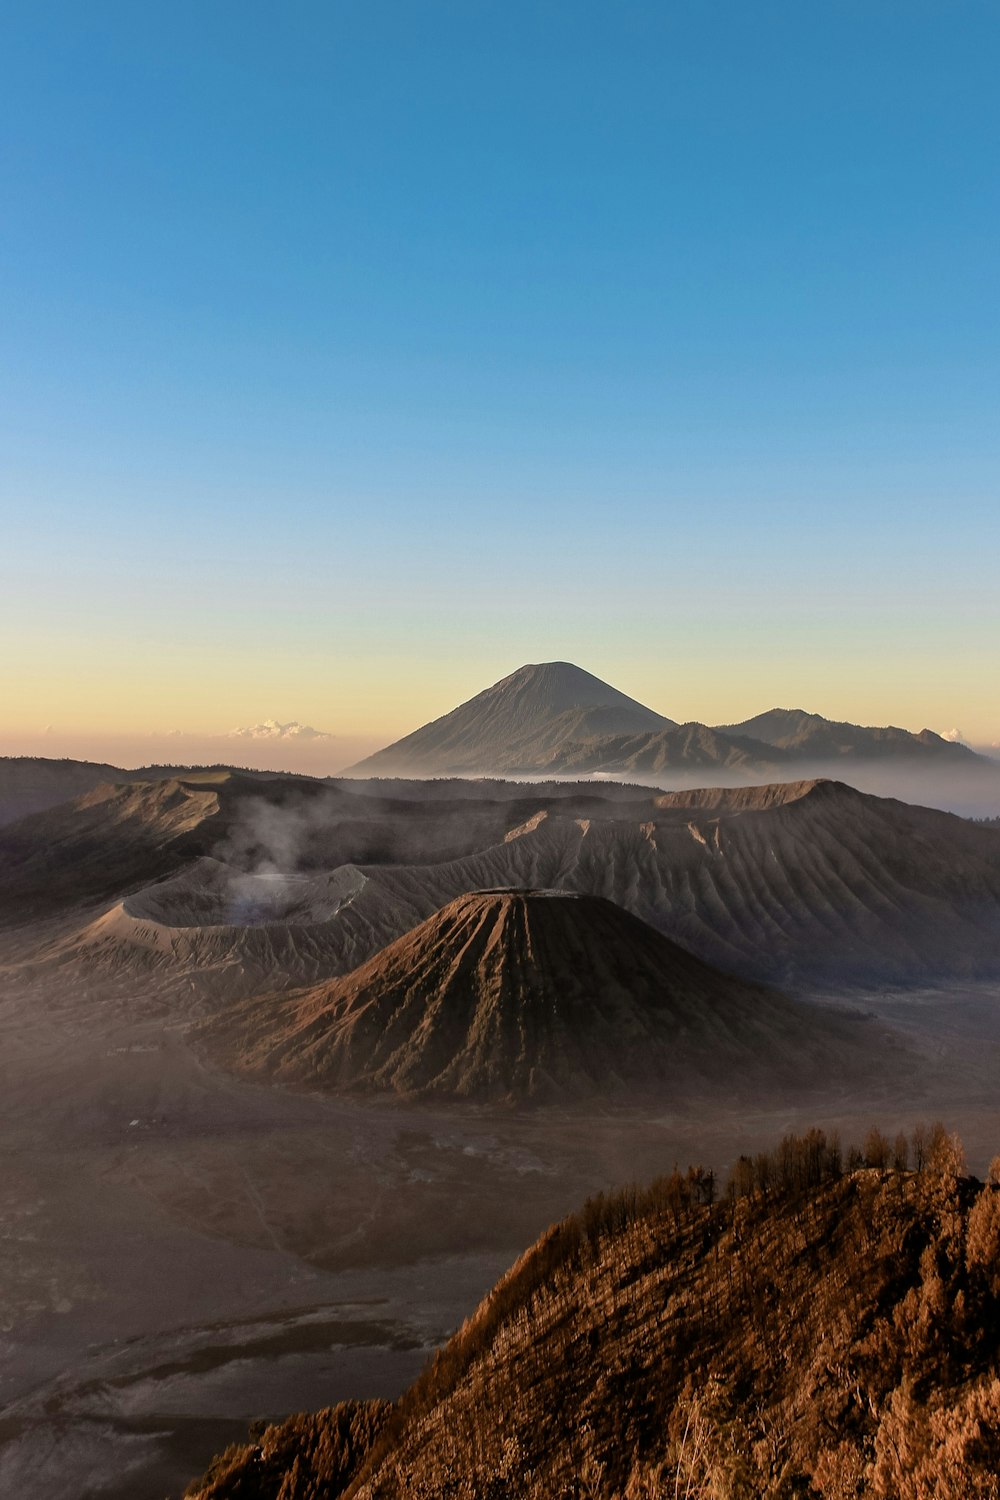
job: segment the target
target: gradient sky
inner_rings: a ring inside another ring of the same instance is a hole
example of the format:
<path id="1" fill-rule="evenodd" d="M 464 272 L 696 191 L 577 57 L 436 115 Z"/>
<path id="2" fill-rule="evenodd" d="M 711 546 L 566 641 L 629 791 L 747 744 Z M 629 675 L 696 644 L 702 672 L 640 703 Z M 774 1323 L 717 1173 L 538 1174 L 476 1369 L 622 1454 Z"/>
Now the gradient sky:
<path id="1" fill-rule="evenodd" d="M 1000 740 L 1000 90 L 1000 9 L 993 0 L 828 0 L 812 5 L 729 0 L 290 3 L 8 3 L 0 20 L 0 690 L 1 750 L 160 758 L 169 733 L 185 745 L 268 719 L 300 721 L 340 737 L 330 749 L 394 738 L 529 660 L 572 659 L 676 719 L 735 720 L 778 703 L 865 722 L 962 729 L 976 743 Z"/>

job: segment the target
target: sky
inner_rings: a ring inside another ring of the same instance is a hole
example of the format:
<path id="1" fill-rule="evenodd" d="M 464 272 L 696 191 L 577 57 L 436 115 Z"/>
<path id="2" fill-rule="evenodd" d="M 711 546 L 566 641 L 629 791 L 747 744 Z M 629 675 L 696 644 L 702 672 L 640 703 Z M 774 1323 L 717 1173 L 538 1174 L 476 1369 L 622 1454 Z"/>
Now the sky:
<path id="1" fill-rule="evenodd" d="M 261 3 L 8 3 L 0 32 L 0 753 L 79 754 L 124 763 L 199 757 L 329 769 L 418 726 L 528 661 L 572 660 L 675 719 L 730 723 L 780 703 L 859 722 L 959 730 L 972 743 L 1000 742 L 1000 173 L 1000 10 L 992 0 L 828 0 L 816 5 L 731 0 Z"/>

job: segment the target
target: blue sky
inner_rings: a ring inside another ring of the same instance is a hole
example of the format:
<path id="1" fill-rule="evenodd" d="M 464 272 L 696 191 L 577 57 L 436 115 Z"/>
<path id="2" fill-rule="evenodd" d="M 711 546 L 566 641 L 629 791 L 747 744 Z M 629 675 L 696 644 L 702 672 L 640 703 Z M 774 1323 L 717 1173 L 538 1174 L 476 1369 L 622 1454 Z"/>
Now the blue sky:
<path id="1" fill-rule="evenodd" d="M 866 721 L 962 728 L 975 739 L 1000 739 L 998 181 L 1000 12 L 993 3 L 571 4 L 45 4 L 7 4 L 0 25 L 0 505 L 4 510 L 0 690 L 15 739 L 56 723 L 68 734 L 209 733 L 274 715 L 350 735 L 401 733 L 529 659 L 571 658 L 677 718 L 734 719 L 779 702 Z"/>

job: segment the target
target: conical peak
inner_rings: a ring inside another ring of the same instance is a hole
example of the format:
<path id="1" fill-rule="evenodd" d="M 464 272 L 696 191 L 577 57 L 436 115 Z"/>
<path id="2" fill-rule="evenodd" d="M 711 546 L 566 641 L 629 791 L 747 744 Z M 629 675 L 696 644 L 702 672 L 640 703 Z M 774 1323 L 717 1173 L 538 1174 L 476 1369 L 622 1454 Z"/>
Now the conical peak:
<path id="1" fill-rule="evenodd" d="M 205 1025 L 205 1036 L 252 1068 L 335 1088 L 389 1090 L 409 1095 L 431 1094 L 470 1099 L 566 1099 L 621 1090 L 684 1091 L 698 1079 L 712 1087 L 763 1065 L 790 1045 L 796 1069 L 810 1052 L 816 1026 L 783 997 L 714 970 L 633 915 L 602 897 L 535 887 L 490 887 L 461 895 L 349 975 L 290 1000 L 269 998 Z"/>
<path id="2" fill-rule="evenodd" d="M 551 888 L 502 886 L 490 888 L 484 888 L 471 891 L 460 897 L 453 903 L 506 898 L 515 898 L 526 901 L 537 900 L 553 900 L 574 901 L 587 900 L 581 893 Z"/>
<path id="3" fill-rule="evenodd" d="M 574 708 L 613 707 L 625 706 L 642 711 L 664 723 L 669 722 L 594 675 L 571 662 L 556 661 L 525 664 L 478 696 L 524 694 L 543 701 L 549 712 L 558 713 Z"/>
<path id="4" fill-rule="evenodd" d="M 572 950 L 583 963 L 585 950 L 594 942 L 595 923 L 602 929 L 602 941 L 629 943 L 630 929 L 639 928 L 654 942 L 670 949 L 676 946 L 616 904 L 598 896 L 550 888 L 528 887 L 497 887 L 469 891 L 449 902 L 411 932 L 368 961 L 373 967 L 397 949 L 415 951 L 423 940 L 434 943 L 442 932 L 473 925 L 504 929 L 504 946 L 493 953 L 496 962 L 507 962 L 542 927 L 549 932 L 559 932 Z"/>
<path id="5" fill-rule="evenodd" d="M 629 937 L 619 938 L 619 930 L 645 926 L 624 910 L 599 897 L 554 889 L 527 887 L 497 887 L 467 892 L 451 901 L 347 978 L 380 980 L 388 970 L 440 964 L 447 983 L 468 972 L 471 955 L 475 950 L 477 975 L 518 965 L 529 955 L 534 961 L 556 938 L 557 950 L 547 959 L 559 967 L 592 969 L 599 959 L 594 933 L 600 927 L 605 941 L 628 946 Z M 666 939 L 648 929 L 651 938 L 668 946 Z"/>
<path id="6" fill-rule="evenodd" d="M 352 768 L 390 775 L 497 774 L 509 769 L 544 769 L 560 755 L 560 747 L 609 735 L 630 735 L 660 731 L 674 722 L 570 662 L 528 663 L 442 716 Z"/>

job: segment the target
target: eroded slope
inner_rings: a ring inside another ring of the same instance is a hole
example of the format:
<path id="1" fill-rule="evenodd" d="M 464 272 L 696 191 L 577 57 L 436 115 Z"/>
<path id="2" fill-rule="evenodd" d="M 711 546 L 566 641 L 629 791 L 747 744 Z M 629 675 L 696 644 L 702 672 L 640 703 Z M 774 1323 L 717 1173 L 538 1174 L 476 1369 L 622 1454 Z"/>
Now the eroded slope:
<path id="1" fill-rule="evenodd" d="M 343 979 L 294 996 L 268 997 L 236 1005 L 200 1027 L 199 1038 L 213 1055 L 239 1070 L 336 1089 L 390 1090 L 410 1096 L 433 1094 L 469 1099 L 570 1099 L 600 1094 L 654 1095 L 664 1101 L 691 1098 L 709 1090 L 731 1099 L 763 1088 L 808 1088 L 870 1065 L 871 1038 L 863 1025 L 811 1008 L 712 968 L 607 900 L 559 892 L 502 889 L 463 895 Z"/>

